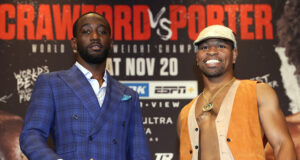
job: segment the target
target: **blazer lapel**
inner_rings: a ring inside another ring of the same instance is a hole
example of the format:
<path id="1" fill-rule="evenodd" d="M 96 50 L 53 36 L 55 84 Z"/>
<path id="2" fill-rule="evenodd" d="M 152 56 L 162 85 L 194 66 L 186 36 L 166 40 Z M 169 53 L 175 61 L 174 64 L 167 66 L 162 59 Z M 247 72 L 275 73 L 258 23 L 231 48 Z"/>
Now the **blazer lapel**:
<path id="1" fill-rule="evenodd" d="M 121 102 L 121 99 L 123 95 L 125 88 L 120 86 L 119 82 L 118 84 L 108 73 L 107 77 L 108 81 L 105 98 L 99 115 L 98 116 L 96 120 L 96 124 L 92 130 L 91 134 L 93 134 L 97 132 L 102 128 L 104 123 L 109 121 L 110 117 L 111 119 L 115 113 L 116 112 L 117 112 Z"/>
<path id="2" fill-rule="evenodd" d="M 65 72 L 65 74 L 59 74 L 59 75 L 65 82 L 74 92 L 79 99 L 80 99 L 83 104 L 83 105 L 88 112 L 94 121 L 95 119 L 96 121 L 99 111 L 100 107 L 96 96 L 90 84 L 86 78 L 80 70 L 74 65 L 72 65 L 74 66 Z"/>

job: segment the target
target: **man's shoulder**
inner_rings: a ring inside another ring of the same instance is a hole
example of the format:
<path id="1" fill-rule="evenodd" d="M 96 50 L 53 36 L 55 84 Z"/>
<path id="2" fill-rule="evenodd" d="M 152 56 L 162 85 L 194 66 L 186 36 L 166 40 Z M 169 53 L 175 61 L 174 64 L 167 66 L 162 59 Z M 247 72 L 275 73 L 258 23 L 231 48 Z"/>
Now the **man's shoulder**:
<path id="1" fill-rule="evenodd" d="M 253 84 L 260 83 L 260 81 L 248 79 L 240 79 L 238 80 L 242 83 L 240 84 Z"/>
<path id="2" fill-rule="evenodd" d="M 248 79 L 241 79 L 243 80 L 239 79 L 238 78 L 239 82 L 240 82 L 238 87 L 241 88 L 250 88 L 248 87 L 252 88 L 256 88 L 257 84 L 262 83 L 260 81 Z"/>
<path id="3" fill-rule="evenodd" d="M 72 68 L 60 70 L 54 71 L 49 72 L 40 74 L 39 76 L 53 77 L 64 74 L 70 73 L 70 72 L 73 67 Z"/>
<path id="4" fill-rule="evenodd" d="M 194 103 L 196 103 L 196 102 L 198 98 L 198 96 L 193 99 L 181 109 L 180 114 L 181 115 L 187 115 L 187 114 L 190 110 Z"/>
<path id="5" fill-rule="evenodd" d="M 38 76 L 37 81 L 39 80 L 40 81 L 45 81 L 43 80 L 49 81 L 53 81 L 60 80 L 60 78 L 58 77 L 66 75 L 72 72 L 70 72 L 70 69 L 69 69 L 65 70 L 61 70 L 49 72 L 47 73 L 43 73 Z"/>
<path id="6" fill-rule="evenodd" d="M 245 85 L 250 85 L 254 86 L 258 89 L 261 88 L 265 89 L 269 89 L 273 88 L 268 84 L 263 82 L 264 81 L 256 80 L 247 79 L 243 80 L 240 80 L 241 83 L 239 84 L 243 85 L 247 86 Z"/>
<path id="7" fill-rule="evenodd" d="M 110 76 L 111 83 L 113 87 L 116 87 L 120 90 L 124 90 L 126 94 L 137 94 L 137 92 L 127 86 L 123 84 L 119 81 L 112 77 L 113 76 L 107 75 Z"/>

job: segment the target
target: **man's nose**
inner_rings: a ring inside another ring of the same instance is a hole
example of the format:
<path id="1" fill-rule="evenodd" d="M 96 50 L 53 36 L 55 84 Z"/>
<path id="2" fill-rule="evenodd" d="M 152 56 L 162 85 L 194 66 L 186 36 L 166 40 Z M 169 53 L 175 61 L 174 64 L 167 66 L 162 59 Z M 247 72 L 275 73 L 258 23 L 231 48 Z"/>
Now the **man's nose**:
<path id="1" fill-rule="evenodd" d="M 99 41 L 100 39 L 100 35 L 96 32 L 92 32 L 91 37 L 91 41 Z"/>
<path id="2" fill-rule="evenodd" d="M 208 50 L 207 54 L 210 55 L 215 55 L 219 52 L 217 52 L 217 47 L 213 46 L 210 46 L 208 49 Z"/>

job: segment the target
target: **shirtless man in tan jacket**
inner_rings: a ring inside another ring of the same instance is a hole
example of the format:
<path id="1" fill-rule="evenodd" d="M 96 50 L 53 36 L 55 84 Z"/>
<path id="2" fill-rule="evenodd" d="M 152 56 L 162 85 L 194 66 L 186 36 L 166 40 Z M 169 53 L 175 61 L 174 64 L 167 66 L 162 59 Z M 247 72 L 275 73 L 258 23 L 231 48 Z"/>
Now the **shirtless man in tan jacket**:
<path id="1" fill-rule="evenodd" d="M 231 29 L 220 25 L 214 25 L 205 28 L 200 34 L 193 44 L 199 48 L 196 57 L 197 65 L 201 72 L 204 84 L 203 92 L 182 109 L 178 119 L 178 134 L 180 138 L 180 159 L 183 160 L 220 160 L 260 160 L 265 159 L 264 148 L 265 143 L 264 139 L 269 141 L 273 148 L 276 159 L 295 160 L 296 156 L 294 146 L 286 126 L 284 116 L 279 106 L 277 95 L 273 89 L 266 84 L 248 80 L 236 80 L 233 73 L 233 66 L 237 57 L 237 44 L 234 34 Z"/>

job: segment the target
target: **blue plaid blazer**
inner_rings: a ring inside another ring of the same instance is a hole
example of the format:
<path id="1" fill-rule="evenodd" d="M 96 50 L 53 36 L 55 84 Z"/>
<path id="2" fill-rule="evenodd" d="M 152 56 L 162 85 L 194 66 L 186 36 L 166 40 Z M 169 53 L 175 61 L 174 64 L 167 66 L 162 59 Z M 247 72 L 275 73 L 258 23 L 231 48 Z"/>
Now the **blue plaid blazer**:
<path id="1" fill-rule="evenodd" d="M 23 129 L 20 136 L 20 146 L 25 155 L 31 160 L 55 160 L 61 158 L 65 160 L 88 160 L 92 158 L 95 160 L 149 160 L 151 159 L 145 134 L 142 122 L 142 117 L 139 102 L 138 94 L 115 80 L 109 74 L 105 99 L 101 108 L 94 92 L 88 81 L 79 69 L 75 65 L 71 69 L 63 71 L 49 73 L 40 75 L 37 80 L 33 91 L 24 123 Z M 53 135 L 54 149 L 49 148 L 47 141 L 49 134 Z"/>

